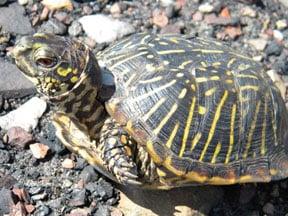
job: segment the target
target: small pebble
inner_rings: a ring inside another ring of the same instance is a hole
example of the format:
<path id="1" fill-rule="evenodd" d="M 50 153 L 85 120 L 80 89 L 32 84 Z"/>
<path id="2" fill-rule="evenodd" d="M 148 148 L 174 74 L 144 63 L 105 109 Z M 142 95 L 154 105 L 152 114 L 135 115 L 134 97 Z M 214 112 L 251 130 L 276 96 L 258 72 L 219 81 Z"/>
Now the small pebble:
<path id="1" fill-rule="evenodd" d="M 111 212 L 111 216 L 124 216 L 123 212 L 121 210 L 117 209 L 113 209 Z"/>
<path id="2" fill-rule="evenodd" d="M 26 204 L 25 206 L 25 210 L 26 210 L 28 214 L 30 214 L 34 212 L 36 208 L 34 205 L 30 204 Z"/>
<path id="3" fill-rule="evenodd" d="M 169 21 L 167 16 L 165 12 L 166 11 L 162 11 L 157 9 L 155 10 L 154 10 L 152 14 L 153 18 L 153 24 L 154 24 L 159 27 L 161 28 L 165 27 L 168 23 L 168 21 Z"/>
<path id="4" fill-rule="evenodd" d="M 30 149 L 31 150 L 34 157 L 38 159 L 42 159 L 45 158 L 50 148 L 47 146 L 41 143 L 37 143 L 29 145 Z"/>
<path id="5" fill-rule="evenodd" d="M 63 160 L 65 161 L 62 162 L 62 167 L 63 167 L 67 169 L 73 169 L 75 166 L 75 162 L 71 159 L 67 158 Z"/>
<path id="6" fill-rule="evenodd" d="M 3 150 L 0 149 L 0 164 L 5 164 L 9 163 L 9 162 L 11 158 L 9 151 Z"/>
<path id="7" fill-rule="evenodd" d="M 90 210 L 88 209 L 84 209 L 80 208 L 82 209 L 78 208 L 80 209 L 76 208 L 78 209 L 74 209 L 68 214 L 65 216 L 90 216 L 91 214 Z"/>
<path id="8" fill-rule="evenodd" d="M 263 206 L 263 209 L 262 209 L 264 213 L 270 215 L 274 215 L 275 208 L 273 204 L 269 202 L 267 203 Z"/>
<path id="9" fill-rule="evenodd" d="M 203 18 L 203 14 L 199 11 L 198 11 L 194 13 L 192 17 L 193 21 L 201 21 Z"/>
<path id="10" fill-rule="evenodd" d="M 63 8 L 65 8 L 70 11 L 74 10 L 73 9 L 73 5 L 71 1 L 72 0 L 56 0 L 58 1 L 52 0 L 42 0 L 41 3 L 42 4 L 46 7 L 53 11 L 56 10 Z"/>
<path id="11" fill-rule="evenodd" d="M 23 6 L 27 4 L 28 4 L 29 0 L 18 0 L 18 3 Z"/>
<path id="12" fill-rule="evenodd" d="M 121 12 L 121 8 L 119 4 L 120 3 L 114 3 L 110 8 L 110 12 L 112 15 L 115 14 L 120 14 Z"/>
<path id="13" fill-rule="evenodd" d="M 63 187 L 66 188 L 70 188 L 73 184 L 73 182 L 68 179 L 64 179 L 63 182 Z"/>
<path id="14" fill-rule="evenodd" d="M 255 39 L 252 39 L 248 40 L 248 44 L 249 44 L 255 48 L 255 49 L 259 51 L 263 51 L 265 48 L 267 44 L 267 40 L 259 38 Z"/>
<path id="15" fill-rule="evenodd" d="M 279 30 L 287 28 L 288 24 L 287 25 L 287 20 L 286 19 L 283 19 L 276 21 L 276 25 L 277 29 L 281 29 Z"/>
<path id="16" fill-rule="evenodd" d="M 85 5 L 85 7 L 84 5 L 82 9 L 84 14 L 89 15 L 93 13 L 93 9 L 89 6 Z"/>
<path id="17" fill-rule="evenodd" d="M 70 36 L 75 37 L 79 35 L 82 31 L 82 27 L 80 23 L 77 21 L 73 21 L 71 25 L 68 29 L 68 32 Z"/>
<path id="18" fill-rule="evenodd" d="M 281 2 L 288 10 L 288 0 L 279 0 L 280 4 Z"/>
<path id="19" fill-rule="evenodd" d="M 9 1 L 7 0 L 0 0 L 0 6 L 6 5 L 5 4 Z"/>
<path id="20" fill-rule="evenodd" d="M 43 192 L 45 193 L 33 195 L 31 198 L 32 199 L 35 201 L 38 200 L 42 200 L 46 198 L 47 197 L 47 193 Z"/>
<path id="21" fill-rule="evenodd" d="M 205 4 L 201 4 L 198 9 L 200 12 L 205 13 L 210 13 L 214 11 L 214 6 L 208 3 L 203 3 Z"/>
<path id="22" fill-rule="evenodd" d="M 279 40 L 282 41 L 284 37 L 282 33 L 278 30 L 273 30 L 273 34 L 274 38 Z"/>
<path id="23" fill-rule="evenodd" d="M 265 50 L 265 52 L 268 56 L 272 55 L 276 55 L 276 56 L 280 55 L 282 50 L 282 46 L 277 43 L 276 41 L 273 41 L 269 44 L 268 45 Z"/>
<path id="24" fill-rule="evenodd" d="M 66 34 L 67 30 L 67 26 L 61 22 L 54 18 L 50 18 L 48 21 L 42 24 L 39 30 L 39 32 L 52 33 L 50 34 L 62 35 Z"/>
<path id="25" fill-rule="evenodd" d="M 69 201 L 68 205 L 71 206 L 75 207 L 84 205 L 87 202 L 86 197 L 86 189 L 84 188 L 74 188 L 71 194 L 72 197 Z"/>
<path id="26" fill-rule="evenodd" d="M 5 175 L 1 173 L 0 174 L 0 188 L 2 188 L 2 190 L 6 188 L 10 188 L 12 186 L 17 183 L 17 180 L 13 177 L 9 175 Z M 0 192 L 0 199 L 1 199 L 1 190 Z M 0 204 L 1 204 L 1 200 L 0 200 Z"/>
<path id="27" fill-rule="evenodd" d="M 13 127 L 9 128 L 3 141 L 4 141 L 17 148 L 25 148 L 27 147 L 29 143 L 31 143 L 34 139 L 33 135 L 25 131 L 23 128 L 19 127 L 15 126 L 17 127 Z"/>
<path id="28" fill-rule="evenodd" d="M 247 6 L 246 6 L 242 8 L 241 8 L 240 12 L 242 16 L 247 16 L 253 18 L 255 18 L 257 14 L 255 10 L 251 7 Z"/>
<path id="29" fill-rule="evenodd" d="M 95 215 L 108 216 L 110 216 L 110 211 L 108 207 L 109 206 L 104 205 L 100 205 L 95 213 Z"/>

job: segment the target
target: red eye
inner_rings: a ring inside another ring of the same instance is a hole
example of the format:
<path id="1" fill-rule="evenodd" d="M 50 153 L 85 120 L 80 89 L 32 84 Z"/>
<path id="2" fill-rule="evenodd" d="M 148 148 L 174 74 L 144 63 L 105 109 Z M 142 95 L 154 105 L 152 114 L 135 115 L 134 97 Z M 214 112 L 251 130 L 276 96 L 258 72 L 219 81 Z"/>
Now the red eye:
<path id="1" fill-rule="evenodd" d="M 38 58 L 36 61 L 37 64 L 44 67 L 50 67 L 54 66 L 56 62 L 55 59 L 49 58 Z"/>

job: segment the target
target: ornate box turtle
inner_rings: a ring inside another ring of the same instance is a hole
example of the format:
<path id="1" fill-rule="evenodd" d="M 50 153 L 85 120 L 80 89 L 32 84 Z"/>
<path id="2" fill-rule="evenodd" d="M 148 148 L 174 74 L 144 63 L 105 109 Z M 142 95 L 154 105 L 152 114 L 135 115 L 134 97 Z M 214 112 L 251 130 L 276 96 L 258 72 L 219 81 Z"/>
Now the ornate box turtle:
<path id="1" fill-rule="evenodd" d="M 158 35 L 141 33 L 124 40 L 95 56 L 87 46 L 71 39 L 47 34 L 38 34 L 22 38 L 10 54 L 24 75 L 30 79 L 47 99 L 58 107 L 58 111 L 52 116 L 58 138 L 71 150 L 85 158 L 101 172 L 119 183 L 139 185 L 154 188 L 168 188 L 196 184 L 217 184 L 221 185 L 251 182 L 267 182 L 288 177 L 288 114 L 279 91 L 260 65 L 249 58 L 238 53 L 218 41 L 195 38 L 188 39 L 179 35 Z"/>

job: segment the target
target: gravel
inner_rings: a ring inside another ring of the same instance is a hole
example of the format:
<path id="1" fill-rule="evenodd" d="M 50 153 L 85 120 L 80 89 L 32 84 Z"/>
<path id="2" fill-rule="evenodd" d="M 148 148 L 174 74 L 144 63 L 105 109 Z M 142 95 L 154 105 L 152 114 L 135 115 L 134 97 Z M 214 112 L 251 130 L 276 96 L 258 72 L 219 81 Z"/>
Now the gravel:
<path id="1" fill-rule="evenodd" d="M 268 70 L 273 69 L 282 75 L 288 74 L 288 20 L 287 16 L 288 4 L 287 0 L 241 0 L 237 1 L 207 0 L 172 0 L 118 1 L 100 0 L 96 1 L 82 0 L 72 1 L 73 11 L 69 5 L 53 11 L 48 9 L 38 0 L 0 0 L 0 119 L 4 118 L 33 97 L 40 97 L 32 86 L 19 72 L 7 56 L 7 52 L 12 49 L 17 39 L 26 34 L 37 32 L 47 32 L 77 38 L 88 44 L 95 53 L 113 42 L 133 33 L 144 31 L 159 33 L 182 33 L 190 36 L 211 37 L 224 41 L 235 50 L 248 54 L 263 64 Z M 143 191 L 136 189 L 122 188 L 100 174 L 84 160 L 66 149 L 55 136 L 55 129 L 49 120 L 55 108 L 48 105 L 44 114 L 37 117 L 39 121 L 37 125 L 29 126 L 29 142 L 16 147 L 5 142 L 7 130 L 1 127 L 0 138 L 0 214 L 49 216 L 56 215 L 146 215 L 209 215 L 213 216 L 224 215 L 276 215 L 283 216 L 288 214 L 288 179 L 266 184 L 255 184 L 224 186 L 187 188 L 168 191 Z M 41 148 L 49 149 L 44 156 L 36 158 L 27 146 L 34 142 Z M 187 206 L 195 211 L 189 211 L 180 207 Z M 69 166 L 62 163 L 67 160 L 71 162 Z M 26 117 L 30 111 L 20 115 Z"/>

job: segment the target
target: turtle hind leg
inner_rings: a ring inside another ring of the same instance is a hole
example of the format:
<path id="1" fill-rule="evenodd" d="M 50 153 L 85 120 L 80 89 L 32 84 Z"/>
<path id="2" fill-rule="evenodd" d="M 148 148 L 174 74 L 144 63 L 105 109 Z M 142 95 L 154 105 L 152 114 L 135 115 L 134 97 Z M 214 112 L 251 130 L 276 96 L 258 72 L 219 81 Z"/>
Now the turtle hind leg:
<path id="1" fill-rule="evenodd" d="M 138 170 L 135 161 L 136 143 L 126 131 L 125 129 L 115 122 L 112 118 L 108 118 L 104 123 L 101 133 L 100 137 L 101 155 L 102 159 L 104 162 L 104 166 L 114 175 L 118 182 L 125 185 L 128 184 L 140 185 L 142 183 L 138 181 Z"/>

